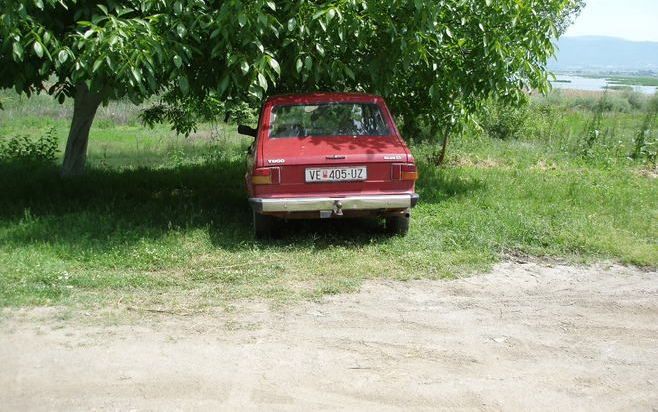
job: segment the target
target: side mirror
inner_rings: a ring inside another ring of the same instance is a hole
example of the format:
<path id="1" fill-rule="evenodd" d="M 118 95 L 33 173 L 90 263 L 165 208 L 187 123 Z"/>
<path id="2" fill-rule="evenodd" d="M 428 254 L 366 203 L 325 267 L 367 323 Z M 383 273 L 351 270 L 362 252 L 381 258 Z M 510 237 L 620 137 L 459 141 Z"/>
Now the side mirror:
<path id="1" fill-rule="evenodd" d="M 238 133 L 243 135 L 250 136 L 255 138 L 257 135 L 257 129 L 244 125 L 239 125 L 238 128 Z"/>

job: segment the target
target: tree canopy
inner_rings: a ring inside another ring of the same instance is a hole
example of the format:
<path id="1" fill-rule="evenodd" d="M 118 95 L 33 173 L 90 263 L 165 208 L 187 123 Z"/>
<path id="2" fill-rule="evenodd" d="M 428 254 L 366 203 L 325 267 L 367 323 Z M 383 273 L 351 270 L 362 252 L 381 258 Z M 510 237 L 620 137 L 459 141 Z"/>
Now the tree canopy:
<path id="1" fill-rule="evenodd" d="M 223 102 L 257 104 L 268 94 L 315 90 L 354 90 L 383 94 L 394 112 L 403 117 L 407 132 L 413 133 L 413 124 L 420 119 L 443 131 L 474 110 L 480 101 L 492 96 L 516 103 L 526 89 L 548 90 L 546 63 L 554 51 L 553 42 L 571 16 L 582 4 L 582 0 L 351 0 L 329 1 L 297 0 L 288 1 L 258 0 L 104 0 L 0 0 L 0 88 L 14 87 L 19 94 L 48 93 L 62 101 L 74 97 L 76 108 L 68 142 L 78 139 L 78 146 L 68 144 L 64 167 L 71 156 L 71 173 L 79 173 L 84 164 L 87 137 L 97 105 L 124 96 L 138 104 L 151 95 L 163 95 L 170 108 L 201 105 L 210 98 Z M 193 125 L 185 112 L 168 116 L 184 131 Z"/>

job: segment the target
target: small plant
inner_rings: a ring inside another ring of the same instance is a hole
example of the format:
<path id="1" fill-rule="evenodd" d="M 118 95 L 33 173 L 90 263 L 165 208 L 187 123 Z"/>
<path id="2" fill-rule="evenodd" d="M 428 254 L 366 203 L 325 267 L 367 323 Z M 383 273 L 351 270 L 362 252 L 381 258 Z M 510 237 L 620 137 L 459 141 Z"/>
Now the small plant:
<path id="1" fill-rule="evenodd" d="M 658 94 L 653 98 L 648 105 L 646 114 L 644 118 L 641 126 L 635 136 L 633 150 L 631 158 L 638 160 L 639 159 L 646 159 L 654 168 L 656 165 L 656 161 L 658 149 L 658 140 L 655 133 L 656 120 L 658 119 Z"/>
<path id="2" fill-rule="evenodd" d="M 28 163 L 41 163 L 52 162 L 55 160 L 58 150 L 58 141 L 54 132 L 54 128 L 50 128 L 43 136 L 35 140 L 23 135 L 10 138 L 5 141 L 0 141 L 0 162 L 5 163 L 17 162 Z"/>
<path id="3" fill-rule="evenodd" d="M 593 146 L 598 141 L 601 134 L 603 114 L 607 107 L 608 103 L 608 89 L 606 88 L 603 94 L 593 109 L 593 114 L 592 118 L 588 123 L 585 129 L 584 141 L 582 142 L 581 149 L 581 155 L 588 157 L 592 155 Z"/>

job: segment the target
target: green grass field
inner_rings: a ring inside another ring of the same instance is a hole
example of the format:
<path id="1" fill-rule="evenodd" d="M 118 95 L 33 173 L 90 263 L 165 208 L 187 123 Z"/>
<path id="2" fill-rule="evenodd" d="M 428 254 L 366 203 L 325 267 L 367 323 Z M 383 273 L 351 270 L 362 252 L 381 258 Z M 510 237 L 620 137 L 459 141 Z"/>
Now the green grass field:
<path id="1" fill-rule="evenodd" d="M 251 215 L 243 188 L 244 152 L 250 141 L 235 134 L 236 126 L 204 127 L 189 138 L 178 137 L 165 126 L 151 130 L 141 127 L 137 118 L 138 109 L 124 103 L 114 103 L 100 111 L 90 139 L 88 174 L 77 179 L 61 180 L 56 164 L 0 164 L 0 306 L 58 305 L 105 306 L 118 301 L 143 306 L 199 308 L 226 304 L 241 298 L 261 298 L 278 303 L 356 290 L 364 279 L 448 278 L 484 270 L 509 255 L 551 256 L 579 262 L 605 259 L 654 268 L 658 265 L 658 184 L 653 167 L 627 157 L 644 114 L 640 111 L 605 113 L 601 136 L 584 156 L 579 148 L 592 112 L 564 102 L 565 96 L 534 101 L 531 109 L 535 115 L 520 138 L 496 140 L 473 128 L 449 147 L 448 166 L 437 170 L 426 160 L 432 148 L 422 143 L 412 147 L 420 166 L 421 178 L 417 186 L 422 200 L 413 213 L 411 233 L 405 238 L 387 238 L 380 223 L 371 221 L 335 221 L 291 222 L 280 240 L 265 242 L 253 241 L 250 225 Z M 58 105 L 44 96 L 28 101 L 6 93 L 1 95 L 6 111 L 0 111 L 0 139 L 18 135 L 39 136 L 52 127 L 63 149 L 71 107 Z"/>
<path id="2" fill-rule="evenodd" d="M 625 85 L 650 86 L 658 86 L 658 77 L 638 76 L 607 76 L 606 79 L 610 82 L 614 84 Z"/>
<path id="3" fill-rule="evenodd" d="M 618 74 L 604 73 L 597 74 L 593 73 L 578 73 L 579 76 L 590 78 L 595 78 L 606 79 L 609 83 L 618 85 L 639 86 L 658 86 L 658 76 L 653 75 L 653 76 L 638 74 L 628 74 L 622 75 Z"/>

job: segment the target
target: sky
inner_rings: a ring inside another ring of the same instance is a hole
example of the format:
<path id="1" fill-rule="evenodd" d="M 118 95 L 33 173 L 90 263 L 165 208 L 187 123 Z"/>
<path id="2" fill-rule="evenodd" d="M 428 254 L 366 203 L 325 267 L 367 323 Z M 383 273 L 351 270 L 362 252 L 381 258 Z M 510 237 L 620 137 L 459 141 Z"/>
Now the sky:
<path id="1" fill-rule="evenodd" d="M 641 41 L 658 41 L 658 0 L 586 0 L 586 6 L 574 23 L 566 32 L 565 36 L 574 36 L 591 35 L 620 37 L 628 40 Z"/>

